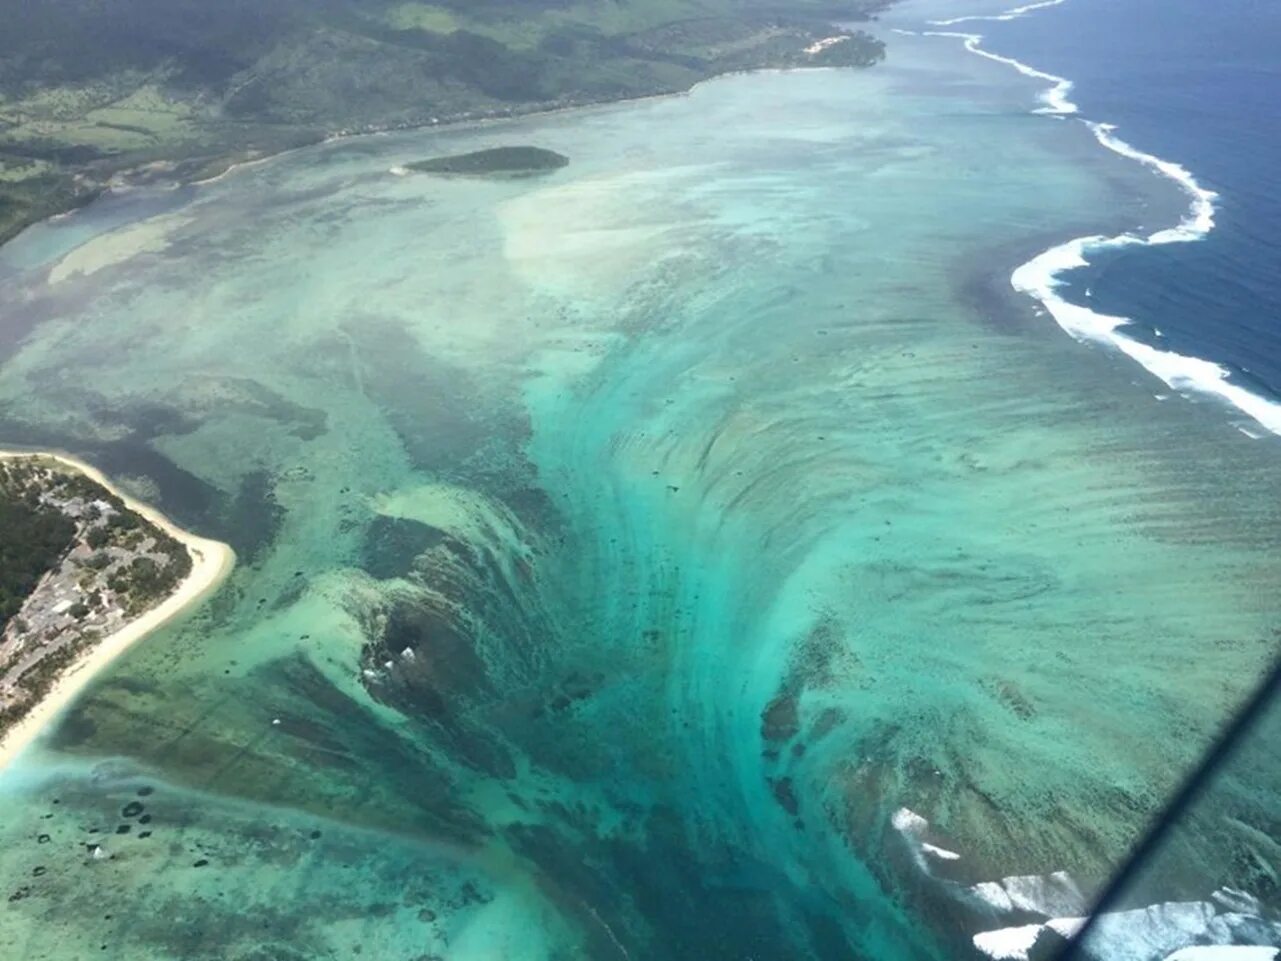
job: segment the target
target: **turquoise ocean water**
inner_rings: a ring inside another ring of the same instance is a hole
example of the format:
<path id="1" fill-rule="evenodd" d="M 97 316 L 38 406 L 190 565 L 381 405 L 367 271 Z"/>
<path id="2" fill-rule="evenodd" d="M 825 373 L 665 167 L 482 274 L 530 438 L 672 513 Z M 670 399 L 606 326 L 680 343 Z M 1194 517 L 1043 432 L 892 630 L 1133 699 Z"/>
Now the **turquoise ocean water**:
<path id="1" fill-rule="evenodd" d="M 4 955 L 32 960 L 122 959 L 951 958 L 974 951 L 973 934 L 1080 912 L 1266 664 L 1281 624 L 1277 447 L 1233 430 L 1234 411 L 1161 394 L 1127 358 L 1075 342 L 1008 283 L 1012 268 L 1055 242 L 1183 214 L 1180 192 L 1101 147 L 1087 128 L 1032 113 L 1041 85 L 943 38 L 894 36 L 883 68 L 724 77 L 686 95 L 480 127 L 363 138 L 296 152 L 192 189 L 132 191 L 28 232 L 0 252 L 0 439 L 79 452 L 195 530 L 233 543 L 241 562 L 228 584 L 194 616 L 131 651 L 0 784 Z M 1206 904 L 1224 884 L 1269 898 L 1245 850 L 1265 851 L 1267 802 L 1238 791 L 1240 830 L 1198 829 L 1143 901 Z M 572 165 L 544 179 L 485 182 L 402 175 L 401 165 L 424 156 L 517 142 L 561 151 Z M 892 23 L 916 27 L 929 4 L 908 4 Z"/>

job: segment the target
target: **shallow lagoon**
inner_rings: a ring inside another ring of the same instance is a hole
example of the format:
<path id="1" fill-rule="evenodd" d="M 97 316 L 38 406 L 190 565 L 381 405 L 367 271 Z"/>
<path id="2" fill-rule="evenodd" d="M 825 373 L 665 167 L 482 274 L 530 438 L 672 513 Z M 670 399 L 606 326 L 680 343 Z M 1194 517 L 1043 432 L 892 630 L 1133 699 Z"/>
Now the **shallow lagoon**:
<path id="1" fill-rule="evenodd" d="M 977 918 L 942 885 L 1067 870 L 1087 892 L 1106 875 L 1265 664 L 1280 622 L 1277 447 L 1234 431 L 1232 412 L 1172 396 L 1125 361 L 1077 344 L 1007 291 L 1009 268 L 1054 240 L 1177 215 L 1180 198 L 1100 149 L 1083 127 L 1028 115 L 1034 86 L 943 41 L 899 38 L 884 69 L 729 77 L 678 97 L 479 128 L 362 139 L 289 155 L 194 190 L 111 199 L 6 247 L 0 312 L 31 335 L 0 366 L 0 437 L 82 452 L 199 532 L 231 540 L 243 562 L 226 589 L 193 619 L 138 648 L 67 719 L 45 749 L 5 775 L 0 877 L 20 897 L 0 919 L 0 939 L 28 958 L 193 958 L 948 957 L 967 942 Z M 571 156 L 573 166 L 539 181 L 448 181 L 392 174 L 407 159 L 529 142 Z M 1224 880 L 1245 885 L 1218 837 L 1154 897 L 1203 897 Z M 959 860 L 921 867 L 892 818 L 915 810 Z M 144 789 L 152 836 L 121 812 Z"/>

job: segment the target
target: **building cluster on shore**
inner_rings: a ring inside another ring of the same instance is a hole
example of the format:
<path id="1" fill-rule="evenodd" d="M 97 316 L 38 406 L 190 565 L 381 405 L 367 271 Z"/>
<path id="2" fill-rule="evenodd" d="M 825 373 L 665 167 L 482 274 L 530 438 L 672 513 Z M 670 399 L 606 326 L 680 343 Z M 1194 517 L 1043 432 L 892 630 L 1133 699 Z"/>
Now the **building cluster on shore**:
<path id="1" fill-rule="evenodd" d="M 23 543 L 14 543 L 14 557 L 0 553 L 0 590 L 8 603 L 0 611 L 0 732 L 29 712 L 81 652 L 167 598 L 192 571 L 193 558 L 184 544 L 128 507 L 122 499 L 90 478 L 52 459 L 33 457 L 0 460 L 0 507 Z"/>

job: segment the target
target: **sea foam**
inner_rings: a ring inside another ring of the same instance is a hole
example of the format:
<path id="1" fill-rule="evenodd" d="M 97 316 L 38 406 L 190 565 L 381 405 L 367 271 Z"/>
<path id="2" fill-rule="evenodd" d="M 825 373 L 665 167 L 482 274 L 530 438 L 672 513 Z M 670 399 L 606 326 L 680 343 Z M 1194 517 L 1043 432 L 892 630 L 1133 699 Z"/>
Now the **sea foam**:
<path id="1" fill-rule="evenodd" d="M 1013 8 L 998 14 L 984 15 L 969 15 L 949 19 L 929 21 L 930 25 L 939 26 L 948 26 L 966 22 L 985 21 L 1008 21 L 1016 19 L 1036 10 L 1060 5 L 1067 0 L 1038 0 L 1040 1 Z"/>
<path id="2" fill-rule="evenodd" d="M 1088 254 L 1128 246 L 1148 246 L 1199 241 L 1214 229 L 1217 193 L 1201 185 L 1190 171 L 1179 164 L 1142 151 L 1119 137 L 1113 124 L 1085 121 L 1099 143 L 1113 152 L 1142 164 L 1178 185 L 1190 199 L 1189 212 L 1178 225 L 1143 236 L 1132 232 L 1117 237 L 1095 236 L 1078 238 L 1046 251 L 1014 271 L 1011 281 L 1015 289 L 1038 300 L 1063 329 L 1079 340 L 1097 342 L 1119 349 L 1176 391 L 1211 395 L 1242 411 L 1271 433 L 1281 435 L 1281 401 L 1255 393 L 1231 381 L 1231 371 L 1219 363 L 1147 345 L 1127 335 L 1122 329 L 1133 322 L 1130 318 L 1102 314 L 1064 299 L 1059 293 L 1065 272 L 1089 265 Z M 960 38 L 968 51 L 1012 67 L 1024 75 L 1051 84 L 1039 97 L 1044 105 L 1035 112 L 1063 117 L 1078 112 L 1078 106 L 1069 99 L 1072 81 L 983 49 L 981 34 L 931 30 L 924 35 Z M 944 26 L 972 20 L 1009 21 L 1046 7 L 1057 6 L 1066 0 L 1047 0 L 1018 7 L 1000 14 L 931 21 L 931 25 Z"/>
<path id="3" fill-rule="evenodd" d="M 1049 82 L 1052 86 L 1039 95 L 1045 106 L 1034 111 L 1043 114 L 1062 116 L 1076 113 L 1079 107 L 1067 97 L 1074 84 L 1066 78 L 1036 69 L 1016 59 L 996 54 L 982 48 L 983 35 L 978 34 L 948 31 L 927 31 L 921 35 L 956 38 L 962 40 L 967 50 L 982 57 L 1012 67 L 1022 74 L 1031 78 Z"/>

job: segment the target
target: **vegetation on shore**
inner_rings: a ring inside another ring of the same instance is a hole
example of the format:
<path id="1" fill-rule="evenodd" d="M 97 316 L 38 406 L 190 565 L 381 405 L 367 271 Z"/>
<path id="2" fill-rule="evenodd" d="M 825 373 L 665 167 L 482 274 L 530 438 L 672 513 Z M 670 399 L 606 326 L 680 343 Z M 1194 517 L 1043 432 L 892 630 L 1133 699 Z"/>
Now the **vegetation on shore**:
<path id="1" fill-rule="evenodd" d="M 126 506 L 122 499 L 92 479 L 45 457 L 34 456 L 0 461 L 0 528 L 5 535 L 0 545 L 0 732 L 29 711 L 80 653 L 96 639 L 115 630 L 170 596 L 191 572 L 194 562 L 186 546 Z"/>
<path id="2" fill-rule="evenodd" d="M 763 0 L 347 0 L 231 0 L 213 5 L 199 0 L 40 0 L 0 0 L 0 243 L 33 221 L 88 201 L 115 177 L 201 179 L 231 164 L 321 139 L 328 135 L 516 114 L 557 107 L 678 91 L 719 73 L 764 67 L 872 64 L 884 54 L 881 42 L 856 30 L 841 44 L 814 46 L 837 32 L 831 22 L 865 20 L 887 0 L 795 0 L 783 6 Z"/>
<path id="3" fill-rule="evenodd" d="M 75 523 L 59 510 L 42 502 L 38 486 L 24 480 L 22 468 L 0 463 L 0 563 L 0 635 L 4 632 L 8 620 L 16 615 L 41 578 L 58 564 L 71 547 L 76 531 Z"/>

